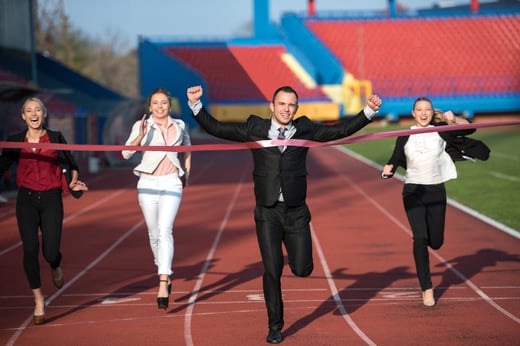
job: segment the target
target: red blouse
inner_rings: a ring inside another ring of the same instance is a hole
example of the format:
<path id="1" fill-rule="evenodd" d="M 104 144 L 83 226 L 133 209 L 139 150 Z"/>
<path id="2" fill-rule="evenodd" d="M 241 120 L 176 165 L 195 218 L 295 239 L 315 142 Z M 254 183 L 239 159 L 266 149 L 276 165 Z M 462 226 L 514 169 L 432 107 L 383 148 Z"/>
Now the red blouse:
<path id="1" fill-rule="evenodd" d="M 17 186 L 36 191 L 44 191 L 56 189 L 62 189 L 62 174 L 61 169 L 57 163 L 57 154 L 55 150 L 26 148 L 22 148 L 17 170 Z M 46 133 L 39 138 L 39 143 L 50 143 L 49 135 Z M 25 142 L 28 142 L 26 137 Z"/>

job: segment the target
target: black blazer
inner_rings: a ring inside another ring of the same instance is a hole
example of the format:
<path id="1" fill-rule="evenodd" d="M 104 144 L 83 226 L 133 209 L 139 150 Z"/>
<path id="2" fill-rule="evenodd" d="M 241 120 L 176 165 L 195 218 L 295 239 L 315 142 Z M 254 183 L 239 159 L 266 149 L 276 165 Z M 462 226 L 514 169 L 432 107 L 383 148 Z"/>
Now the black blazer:
<path id="1" fill-rule="evenodd" d="M 70 151 L 58 150 L 57 153 L 57 164 L 61 167 L 62 171 L 66 178 L 67 186 L 69 185 L 72 179 L 72 170 L 77 170 L 79 173 L 79 168 Z M 19 161 L 20 157 L 21 149 L 4 148 L 0 157 L 0 175 L 3 175 L 10 165 Z M 61 143 L 65 144 L 67 143 L 63 135 L 58 131 L 54 131 L 46 129 L 51 143 Z M 14 142 L 24 142 L 27 131 L 24 131 L 7 138 L 7 141 Z M 84 191 L 74 191 L 69 188 L 69 192 L 76 198 L 80 198 Z"/>
<path id="2" fill-rule="evenodd" d="M 461 161 L 475 158 L 484 161 L 489 158 L 490 150 L 484 143 L 478 140 L 466 137 L 466 136 L 475 132 L 475 129 L 468 129 L 464 130 L 458 130 L 438 132 L 441 138 L 446 141 L 446 146 L 445 150 L 450 156 L 453 161 Z M 405 169 L 407 168 L 404 147 L 408 140 L 409 136 L 401 136 L 397 138 L 393 153 L 387 164 L 393 164 L 392 172 L 395 173 L 399 165 Z M 431 123 L 435 126 L 444 126 L 448 123 L 442 122 L 440 123 Z"/>
<path id="3" fill-rule="evenodd" d="M 251 150 L 253 156 L 254 166 L 253 176 L 254 180 L 254 190 L 257 205 L 266 206 L 273 206 L 278 200 L 280 188 L 282 188 L 285 203 L 289 206 L 299 206 L 305 204 L 307 185 L 307 178 L 306 160 L 308 147 L 289 146 L 282 154 L 276 146 Z M 222 123 L 211 116 L 203 107 L 194 119 L 210 134 L 225 139 L 241 142 L 257 141 L 269 139 L 268 134 L 271 124 L 271 119 L 265 119 L 251 114 L 246 121 L 240 124 Z M 291 139 L 302 139 L 323 142 L 331 141 L 349 136 L 371 122 L 362 111 L 349 121 L 327 126 L 316 124 L 305 116 L 299 117 L 293 121 L 296 131 Z"/>

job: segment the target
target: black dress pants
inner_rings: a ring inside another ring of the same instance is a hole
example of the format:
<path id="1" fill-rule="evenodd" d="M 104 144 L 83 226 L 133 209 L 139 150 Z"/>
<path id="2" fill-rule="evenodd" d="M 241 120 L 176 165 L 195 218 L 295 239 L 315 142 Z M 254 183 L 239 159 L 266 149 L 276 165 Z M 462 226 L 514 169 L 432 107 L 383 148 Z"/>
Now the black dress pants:
<path id="1" fill-rule="evenodd" d="M 284 202 L 279 202 L 273 207 L 256 206 L 255 215 L 257 238 L 264 266 L 263 289 L 268 316 L 268 324 L 270 329 L 281 330 L 284 324 L 283 313 L 283 303 L 281 289 L 281 278 L 284 262 L 282 247 L 282 242 L 285 246 L 291 271 L 297 276 L 305 277 L 310 275 L 313 269 L 312 244 L 310 225 L 311 216 L 308 207 L 304 205 L 296 207 L 287 207 Z"/>
<path id="2" fill-rule="evenodd" d="M 23 248 L 23 267 L 31 288 L 32 289 L 41 288 L 39 258 L 39 241 L 38 230 L 41 229 L 42 239 L 42 250 L 43 256 L 53 269 L 59 267 L 62 256 L 60 250 L 62 227 L 64 213 L 63 209 L 62 190 L 36 191 L 20 188 L 18 192 L 16 204 L 16 213 L 19 231 Z"/>
<path id="3" fill-rule="evenodd" d="M 429 185 L 409 184 L 405 184 L 403 188 L 403 198 L 404 206 L 413 235 L 413 252 L 417 274 L 421 289 L 424 290 L 432 288 L 429 259 L 428 247 L 435 249 L 439 249 L 442 245 L 444 241 L 445 216 L 446 212 L 446 192 L 444 184 Z"/>

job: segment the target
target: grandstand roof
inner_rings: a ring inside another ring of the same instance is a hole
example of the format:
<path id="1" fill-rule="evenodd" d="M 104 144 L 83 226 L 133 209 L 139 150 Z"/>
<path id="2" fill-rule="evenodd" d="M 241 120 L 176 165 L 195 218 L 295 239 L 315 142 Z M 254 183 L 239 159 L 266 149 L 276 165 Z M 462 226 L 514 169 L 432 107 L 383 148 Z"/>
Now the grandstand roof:
<path id="1" fill-rule="evenodd" d="M 59 95 L 60 99 L 70 103 L 77 107 L 79 112 L 92 113 L 108 113 L 113 107 L 115 103 L 126 100 L 125 97 L 108 89 L 73 71 L 62 64 L 52 59 L 46 57 L 38 53 L 36 55 L 37 77 L 37 87 L 33 85 L 31 57 L 29 53 L 14 49 L 0 48 L 0 66 L 5 69 L 11 72 L 14 81 L 22 87 L 31 88 L 37 88 L 49 94 Z"/>

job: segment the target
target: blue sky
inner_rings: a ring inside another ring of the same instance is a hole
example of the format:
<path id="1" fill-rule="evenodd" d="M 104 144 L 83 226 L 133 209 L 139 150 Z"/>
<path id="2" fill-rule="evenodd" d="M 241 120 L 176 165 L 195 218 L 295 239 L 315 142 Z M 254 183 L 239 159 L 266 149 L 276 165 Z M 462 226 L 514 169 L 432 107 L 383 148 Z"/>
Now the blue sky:
<path id="1" fill-rule="evenodd" d="M 71 22 L 72 26 L 81 30 L 93 39 L 105 40 L 115 36 L 120 39 L 121 48 L 136 47 L 139 36 L 174 39 L 226 39 L 243 36 L 244 29 L 252 23 L 254 0 L 98 0 L 63 0 L 65 11 Z M 315 0 L 316 11 L 351 10 L 381 10 L 387 8 L 387 0 L 369 0 L 365 1 L 351 0 Z M 272 22 L 278 22 L 282 13 L 287 12 L 305 13 L 307 8 L 307 0 L 270 0 L 270 18 Z M 448 2 L 444 0 L 434 1 L 428 0 L 395 0 L 411 9 L 430 7 L 434 4 L 440 2 Z M 458 4 L 469 4 L 471 0 L 451 0 Z"/>

